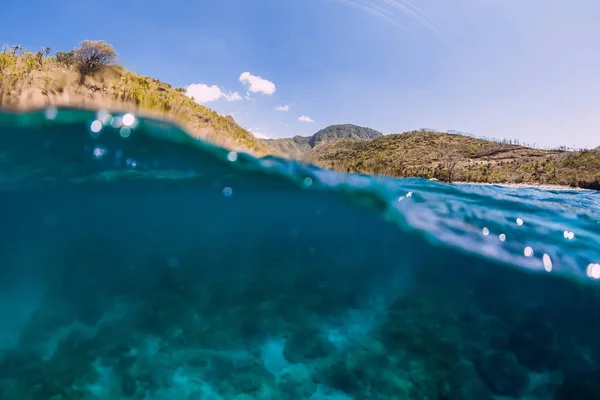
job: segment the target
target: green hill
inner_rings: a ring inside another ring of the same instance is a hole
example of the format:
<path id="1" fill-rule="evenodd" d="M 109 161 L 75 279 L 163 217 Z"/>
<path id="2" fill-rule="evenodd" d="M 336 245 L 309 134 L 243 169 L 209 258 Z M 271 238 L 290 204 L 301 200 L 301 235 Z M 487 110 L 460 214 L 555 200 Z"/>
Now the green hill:
<path id="1" fill-rule="evenodd" d="M 268 146 L 286 155 L 296 158 L 303 158 L 314 148 L 322 142 L 328 142 L 339 139 L 368 140 L 383 136 L 380 132 L 370 128 L 362 127 L 350 124 L 344 124 L 340 125 L 332 125 L 325 128 L 308 137 L 296 136 L 292 138 L 274 139 L 267 139 L 262 141 Z"/>
<path id="2" fill-rule="evenodd" d="M 470 137 L 461 135 L 427 131 L 414 131 L 401 134 L 387 135 L 370 141 L 340 140 L 323 143 L 311 150 L 308 156 L 309 160 L 324 167 L 352 172 L 382 174 L 400 177 L 419 177 L 449 181 L 460 181 L 498 183 L 557 184 L 600 189 L 600 149 L 582 151 L 542 150 Z"/>
<path id="3" fill-rule="evenodd" d="M 62 106 L 73 106 L 111 110 L 134 111 L 141 115 L 157 116 L 177 123 L 193 135 L 231 149 L 249 152 L 258 156 L 273 152 L 258 139 L 237 124 L 232 118 L 223 116 L 212 110 L 198 104 L 185 94 L 185 88 L 174 88 L 169 84 L 156 79 L 131 72 L 113 63 L 105 65 L 101 68 L 83 72 L 81 67 L 74 58 L 74 52 L 64 53 L 58 52 L 53 56 L 43 52 L 33 53 L 26 51 L 19 51 L 13 47 L 11 51 L 4 50 L 0 55 L 0 107 L 20 109 L 43 107 L 51 105 Z"/>
<path id="4" fill-rule="evenodd" d="M 309 138 L 308 142 L 311 148 L 313 148 L 321 142 L 326 142 L 338 139 L 345 139 L 368 140 L 383 136 L 381 135 L 383 134 L 373 129 L 349 124 L 345 124 L 343 125 L 333 125 L 325 128 L 317 132 Z"/>

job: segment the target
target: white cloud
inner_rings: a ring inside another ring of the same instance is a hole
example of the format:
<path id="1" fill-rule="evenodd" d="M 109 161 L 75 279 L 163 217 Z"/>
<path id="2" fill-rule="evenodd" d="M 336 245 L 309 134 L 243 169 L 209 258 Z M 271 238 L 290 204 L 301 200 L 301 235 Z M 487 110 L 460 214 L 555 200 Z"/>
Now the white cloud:
<path id="1" fill-rule="evenodd" d="M 275 110 L 280 111 L 289 111 L 290 108 L 289 105 L 281 105 L 283 106 L 279 106 L 275 108 Z"/>
<path id="2" fill-rule="evenodd" d="M 304 115 L 300 117 L 299 116 L 298 120 L 304 122 L 315 122 L 308 116 Z"/>
<path id="3" fill-rule="evenodd" d="M 249 86 L 248 87 L 249 92 L 256 93 L 260 93 L 268 95 L 272 95 L 276 91 L 276 87 L 274 83 L 262 78 L 262 77 L 253 75 L 248 72 L 245 72 L 240 75 L 239 80 L 242 84 Z"/>
<path id="4" fill-rule="evenodd" d="M 259 139 L 271 139 L 270 137 L 260 132 L 260 128 L 249 128 L 248 131 L 254 136 Z"/>
<path id="5" fill-rule="evenodd" d="M 208 103 L 214 101 L 224 98 L 229 102 L 242 100 L 241 95 L 237 92 L 231 93 L 227 93 L 223 91 L 216 85 L 209 85 L 201 83 L 195 83 L 188 86 L 187 85 L 186 92 L 187 97 L 193 97 L 196 102 L 202 104 Z"/>
<path id="6" fill-rule="evenodd" d="M 241 95 L 237 92 L 234 92 L 234 93 L 227 95 L 228 94 L 224 94 L 224 97 L 230 102 L 234 101 L 238 101 L 242 100 L 242 99 Z"/>

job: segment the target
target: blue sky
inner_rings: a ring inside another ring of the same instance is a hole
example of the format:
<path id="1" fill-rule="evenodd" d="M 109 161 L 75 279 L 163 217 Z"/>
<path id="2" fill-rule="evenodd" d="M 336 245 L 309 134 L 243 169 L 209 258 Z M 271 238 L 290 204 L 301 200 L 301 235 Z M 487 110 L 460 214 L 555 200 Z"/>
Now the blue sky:
<path id="1" fill-rule="evenodd" d="M 259 0 L 169 1 L 145 0 L 82 2 L 59 0 L 9 0 L 2 5 L 1 43 L 20 44 L 35 50 L 41 46 L 67 51 L 84 39 L 102 39 L 112 44 L 119 54 L 119 62 L 132 71 L 151 76 L 181 87 L 189 87 L 205 105 L 223 114 L 231 113 L 242 126 L 271 138 L 310 134 L 330 124 L 353 123 L 392 133 L 421 128 L 456 129 L 484 136 L 516 138 L 543 146 L 595 147 L 600 144 L 600 1 L 594 0 Z M 276 111 L 282 105 L 288 111 Z"/>

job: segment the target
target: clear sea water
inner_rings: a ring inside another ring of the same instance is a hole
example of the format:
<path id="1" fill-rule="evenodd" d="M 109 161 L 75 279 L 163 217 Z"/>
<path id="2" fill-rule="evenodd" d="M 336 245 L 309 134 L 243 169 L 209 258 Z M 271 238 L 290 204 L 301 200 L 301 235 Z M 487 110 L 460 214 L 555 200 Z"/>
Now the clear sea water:
<path id="1" fill-rule="evenodd" d="M 214 399 L 422 399 L 431 400 L 544 399 L 600 399 L 600 192 L 471 185 L 450 185 L 418 179 L 399 179 L 343 174 L 272 157 L 258 159 L 197 141 L 167 122 L 99 112 L 50 108 L 25 114 L 0 113 L 0 399 Z"/>

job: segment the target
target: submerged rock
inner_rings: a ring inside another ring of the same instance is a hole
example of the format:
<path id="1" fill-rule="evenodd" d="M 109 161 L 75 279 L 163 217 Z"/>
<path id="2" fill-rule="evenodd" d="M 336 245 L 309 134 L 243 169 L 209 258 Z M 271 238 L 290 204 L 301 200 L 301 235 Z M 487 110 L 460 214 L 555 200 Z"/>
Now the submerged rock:
<path id="1" fill-rule="evenodd" d="M 329 356 L 335 350 L 335 346 L 325 337 L 323 333 L 315 329 L 307 328 L 294 331 L 288 338 L 286 341 L 284 349 L 284 356 L 286 360 L 292 363 L 297 363 Z"/>
<path id="2" fill-rule="evenodd" d="M 350 395 L 356 394 L 361 390 L 361 385 L 358 379 L 348 367 L 346 363 L 340 361 L 330 365 L 325 373 L 324 381 L 329 386 Z"/>
<path id="3" fill-rule="evenodd" d="M 485 355 L 478 365 L 478 369 L 481 377 L 492 391 L 498 395 L 518 397 L 524 392 L 529 383 L 528 371 L 522 366 L 518 362 L 516 358 L 512 353 L 506 352 L 493 352 Z"/>
<path id="4" fill-rule="evenodd" d="M 588 371 L 583 373 L 566 375 L 567 376 L 559 386 L 554 396 L 554 400 L 589 400 L 598 399 L 600 396 L 600 371 Z"/>
<path id="5" fill-rule="evenodd" d="M 477 373 L 474 365 L 469 362 L 462 362 L 459 367 L 462 378 L 461 384 L 459 388 L 448 396 L 448 400 L 493 400 L 493 396 L 489 387 L 485 384 Z"/>
<path id="6" fill-rule="evenodd" d="M 122 376 L 121 385 L 121 390 L 124 395 L 130 397 L 134 396 L 137 389 L 137 383 L 135 379 L 129 374 L 125 374 Z"/>
<path id="7" fill-rule="evenodd" d="M 75 309 L 76 316 L 78 320 L 85 324 L 89 326 L 95 326 L 105 313 L 105 307 L 101 305 L 99 301 L 92 299 L 86 299 L 83 301 L 76 302 Z"/>
<path id="8" fill-rule="evenodd" d="M 278 386 L 281 392 L 290 399 L 297 399 L 304 400 L 302 399 L 310 398 L 317 389 L 317 385 L 313 380 L 309 368 L 303 364 L 295 364 L 287 369 L 282 374 L 278 382 Z"/>
<path id="9" fill-rule="evenodd" d="M 508 341 L 508 347 L 516 356 L 520 364 L 534 371 L 539 372 L 554 369 L 557 364 L 557 356 L 556 335 L 554 327 L 547 322 L 538 318 L 526 321 L 517 326 L 512 332 Z"/>

